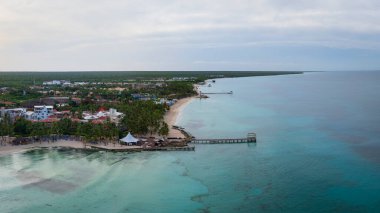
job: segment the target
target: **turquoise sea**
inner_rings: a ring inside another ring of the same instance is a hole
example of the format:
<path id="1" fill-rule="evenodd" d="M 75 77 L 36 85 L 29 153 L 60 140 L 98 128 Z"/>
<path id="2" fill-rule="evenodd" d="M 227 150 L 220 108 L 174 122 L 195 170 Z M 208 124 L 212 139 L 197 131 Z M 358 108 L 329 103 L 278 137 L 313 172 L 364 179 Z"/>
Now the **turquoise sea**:
<path id="1" fill-rule="evenodd" d="M 0 212 L 207 212 L 380 212 L 380 72 L 316 72 L 300 75 L 219 79 L 209 87 L 200 88 L 205 92 L 233 91 L 233 95 L 210 95 L 210 99 L 195 99 L 186 107 L 177 122 L 197 137 L 244 137 L 249 132 L 256 132 L 258 141 L 253 144 L 197 145 L 195 152 L 148 152 L 128 154 L 124 153 L 90 152 L 63 148 L 34 150 L 0 157 Z"/>

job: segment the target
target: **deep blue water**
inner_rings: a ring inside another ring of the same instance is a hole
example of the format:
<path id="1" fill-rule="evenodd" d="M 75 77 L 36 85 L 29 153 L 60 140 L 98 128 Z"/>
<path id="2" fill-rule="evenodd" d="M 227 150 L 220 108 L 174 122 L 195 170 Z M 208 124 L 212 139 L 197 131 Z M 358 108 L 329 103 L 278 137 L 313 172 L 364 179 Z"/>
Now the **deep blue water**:
<path id="1" fill-rule="evenodd" d="M 96 212 L 380 212 L 380 72 L 324 72 L 297 75 L 227 79 L 219 79 L 210 87 L 201 87 L 202 91 L 234 91 L 233 95 L 210 95 L 209 99 L 192 101 L 184 110 L 177 123 L 198 137 L 243 137 L 249 132 L 257 132 L 258 143 L 253 144 L 197 145 L 195 152 L 152 152 L 128 154 L 124 153 L 88 152 L 67 149 L 37 150 L 0 157 L 0 212 L 53 212 Z"/>
<path id="2" fill-rule="evenodd" d="M 210 87 L 200 87 L 203 92 L 233 91 L 234 95 L 210 95 L 210 99 L 193 101 L 184 111 L 180 123 L 198 137 L 239 137 L 253 131 L 257 133 L 258 139 L 257 146 L 237 145 L 203 146 L 198 148 L 198 152 L 205 152 L 206 163 L 213 158 L 217 159 L 206 173 L 215 173 L 224 169 L 223 185 L 216 185 L 212 182 L 218 178 L 212 179 L 205 185 L 212 186 L 219 194 L 221 203 L 213 209 L 219 211 L 229 209 L 229 202 L 224 202 L 235 196 L 240 198 L 230 209 L 239 208 L 245 211 L 290 211 L 324 212 L 328 211 L 349 212 L 380 212 L 380 72 L 324 72 L 298 75 L 227 79 L 219 79 Z M 218 196 L 211 195 L 204 202 L 212 206 Z M 206 171 L 197 173 L 202 180 Z M 228 196 L 222 193 L 227 189 L 226 184 L 231 187 L 227 192 Z"/>

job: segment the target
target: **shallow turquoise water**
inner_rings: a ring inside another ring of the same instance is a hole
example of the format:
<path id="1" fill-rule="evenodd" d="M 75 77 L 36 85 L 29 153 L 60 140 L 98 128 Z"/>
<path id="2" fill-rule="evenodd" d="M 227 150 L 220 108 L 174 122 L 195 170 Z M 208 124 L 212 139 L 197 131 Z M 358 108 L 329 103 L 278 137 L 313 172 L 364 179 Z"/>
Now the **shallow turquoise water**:
<path id="1" fill-rule="evenodd" d="M 0 196 L 1 212 L 79 212 L 380 212 L 380 206 L 380 99 L 380 74 L 372 72 L 353 73 L 312 73 L 303 75 L 226 79 L 218 79 L 212 87 L 203 87 L 202 91 L 234 91 L 234 95 L 213 95 L 208 100 L 195 100 L 186 107 L 178 122 L 197 137 L 241 137 L 252 131 L 258 134 L 258 144 L 196 145 L 196 152 L 160 152 L 127 154 L 123 153 L 89 152 L 67 149 L 37 150 L 0 157 Z"/>
<path id="2" fill-rule="evenodd" d="M 103 152 L 86 152 L 69 149 L 47 149 L 27 152 L 23 154 L 15 154 L 1 158 L 2 165 L 0 178 L 1 184 L 0 200 L 2 212 L 53 212 L 101 212 L 171 212 L 186 211 L 191 212 L 203 206 L 190 200 L 192 196 L 207 192 L 207 188 L 194 179 L 187 177 L 185 167 L 181 165 L 181 161 L 174 155 L 159 153 L 118 154 Z"/>

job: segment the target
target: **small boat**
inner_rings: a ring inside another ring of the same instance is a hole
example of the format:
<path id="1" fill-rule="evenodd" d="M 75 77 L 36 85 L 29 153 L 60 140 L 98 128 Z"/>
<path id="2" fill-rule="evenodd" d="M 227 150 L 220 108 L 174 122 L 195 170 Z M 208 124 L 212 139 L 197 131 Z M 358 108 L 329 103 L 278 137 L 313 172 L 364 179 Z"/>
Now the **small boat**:
<path id="1" fill-rule="evenodd" d="M 208 87 L 211 87 L 213 85 L 209 84 L 208 83 Z"/>
<path id="2" fill-rule="evenodd" d="M 214 83 L 217 81 L 213 80 L 211 81 Z"/>

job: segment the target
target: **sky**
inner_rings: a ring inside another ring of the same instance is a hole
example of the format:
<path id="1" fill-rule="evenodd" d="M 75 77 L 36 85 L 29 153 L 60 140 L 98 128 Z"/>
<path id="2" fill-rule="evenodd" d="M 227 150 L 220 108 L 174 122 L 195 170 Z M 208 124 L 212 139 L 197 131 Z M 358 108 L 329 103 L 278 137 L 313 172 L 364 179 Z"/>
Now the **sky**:
<path id="1" fill-rule="evenodd" d="M 124 70 L 128 71 L 149 70 L 248 70 L 257 71 L 284 70 L 380 70 L 380 0 L 185 0 L 66 0 L 62 1 L 44 0 L 0 0 L 0 71 L 91 71 Z"/>

